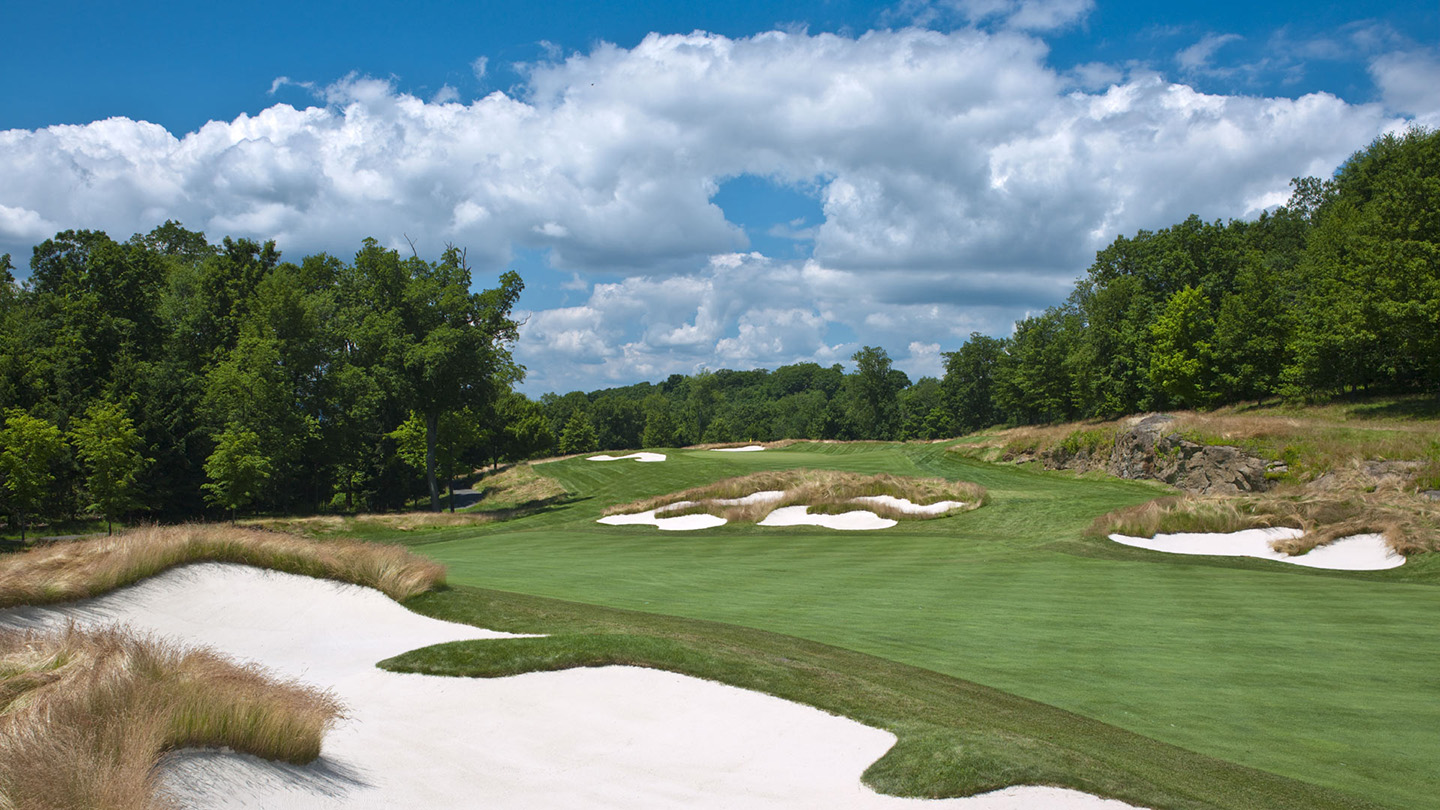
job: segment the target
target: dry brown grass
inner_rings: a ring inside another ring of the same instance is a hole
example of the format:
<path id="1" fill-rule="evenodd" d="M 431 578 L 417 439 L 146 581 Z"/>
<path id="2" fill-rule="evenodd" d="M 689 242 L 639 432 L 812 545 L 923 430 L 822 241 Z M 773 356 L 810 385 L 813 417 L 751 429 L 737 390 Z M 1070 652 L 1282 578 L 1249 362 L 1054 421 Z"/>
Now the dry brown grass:
<path id="1" fill-rule="evenodd" d="M 812 512 L 843 512 L 861 509 L 894 519 L 924 519 L 944 515 L 920 515 L 881 505 L 852 503 L 854 497 L 888 495 L 923 505 L 946 501 L 961 501 L 965 506 L 953 508 L 946 515 L 977 508 L 985 503 L 988 497 L 984 488 L 976 484 L 936 478 L 913 478 L 882 474 L 873 476 L 829 470 L 800 469 L 780 471 L 766 471 L 723 480 L 707 485 L 608 508 L 605 515 L 658 510 L 656 515 L 671 516 L 705 513 L 721 516 L 732 522 L 758 522 L 776 508 L 795 505 L 810 506 Z M 722 500 L 734 500 L 763 491 L 784 491 L 784 498 L 764 503 L 733 505 L 717 503 Z M 664 508 L 682 502 L 690 502 L 683 506 Z"/>
<path id="2" fill-rule="evenodd" d="M 159 791 L 157 763 L 164 752 L 183 747 L 222 746 L 268 759 L 304 764 L 318 757 L 325 732 L 342 716 L 342 708 L 332 695 L 294 681 L 277 679 L 254 665 L 238 665 L 207 649 L 183 649 L 116 629 L 83 632 L 72 627 L 61 632 L 0 631 L 0 806 L 12 810 L 72 810 L 76 808 L 104 808 L 108 810 L 149 810 L 171 806 Z"/>
<path id="3" fill-rule="evenodd" d="M 1344 537 L 1369 533 L 1382 533 L 1393 550 L 1403 555 L 1440 550 L 1440 508 L 1416 497 L 1404 498 L 1388 493 L 1342 497 L 1289 496 L 1276 494 L 1236 496 L 1169 496 L 1097 517 L 1089 531 L 1090 536 L 1104 537 L 1114 533 L 1149 538 L 1158 533 L 1195 532 L 1233 532 L 1251 528 L 1288 527 L 1304 530 L 1303 536 L 1273 543 L 1274 549 L 1291 555 L 1301 554 Z"/>
<path id="4" fill-rule="evenodd" d="M 327 515 L 292 517 L 264 517 L 240 521 L 240 525 L 317 537 L 363 533 L 376 530 L 390 530 L 406 532 L 428 529 L 481 525 L 509 519 L 563 499 L 570 494 L 558 481 L 535 471 L 529 462 L 508 467 L 477 481 L 481 499 L 457 512 L 412 511 L 393 513 L 368 513 L 352 515 Z"/>
<path id="5" fill-rule="evenodd" d="M 481 491 L 481 498 L 476 508 L 485 509 L 518 509 L 534 505 L 553 502 L 570 494 L 556 479 L 538 473 L 529 463 L 520 463 L 479 480 L 476 485 Z"/>
<path id="6" fill-rule="evenodd" d="M 425 529 L 480 525 L 499 521 L 502 517 L 493 513 L 410 511 L 390 513 L 367 513 L 355 515 L 328 515 L 257 518 L 239 521 L 239 525 L 281 533 L 298 534 L 310 537 L 340 536 L 377 529 L 407 532 Z"/>
<path id="7" fill-rule="evenodd" d="M 233 562 L 320 578 L 334 579 L 378 589 L 398 601 L 445 583 L 444 567 L 400 547 L 341 540 L 317 541 L 269 531 L 217 524 L 189 524 L 180 526 L 139 528 L 118 535 L 44 545 L 19 553 L 0 555 L 0 607 L 68 601 L 93 596 L 142 580 L 174 566 L 199 561 Z"/>

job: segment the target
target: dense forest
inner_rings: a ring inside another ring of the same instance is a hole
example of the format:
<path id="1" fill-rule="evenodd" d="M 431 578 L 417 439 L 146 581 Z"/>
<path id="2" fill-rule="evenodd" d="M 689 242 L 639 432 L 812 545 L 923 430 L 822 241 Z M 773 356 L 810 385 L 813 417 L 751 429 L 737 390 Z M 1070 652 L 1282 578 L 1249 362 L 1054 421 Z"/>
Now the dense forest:
<path id="1" fill-rule="evenodd" d="M 10 255 L 0 257 L 0 494 L 13 527 L 41 515 L 178 518 L 253 508 L 281 511 L 388 510 L 428 494 L 433 509 L 447 480 L 486 462 L 592 450 L 792 438 L 938 439 L 997 424 L 1026 424 L 1275 398 L 1322 399 L 1354 392 L 1440 392 L 1440 133 L 1417 129 L 1376 139 L 1327 179 L 1297 178 L 1289 203 L 1252 220 L 1207 223 L 1195 217 L 1165 229 L 1119 238 L 1099 253 L 1064 303 L 1018 322 L 1009 338 L 975 335 L 946 357 L 944 378 L 909 379 L 879 346 L 856 351 L 853 371 L 807 363 L 749 371 L 709 371 L 621 388 L 528 398 L 511 390 L 525 372 L 510 356 L 521 278 L 506 272 L 495 289 L 473 292 L 463 250 L 448 246 L 438 262 L 403 257 L 367 238 L 350 263 L 324 253 L 284 262 L 273 244 L 225 237 L 218 245 L 172 221 L 121 243 L 97 231 L 64 231 L 34 248 L 28 280 L 17 285 Z"/>

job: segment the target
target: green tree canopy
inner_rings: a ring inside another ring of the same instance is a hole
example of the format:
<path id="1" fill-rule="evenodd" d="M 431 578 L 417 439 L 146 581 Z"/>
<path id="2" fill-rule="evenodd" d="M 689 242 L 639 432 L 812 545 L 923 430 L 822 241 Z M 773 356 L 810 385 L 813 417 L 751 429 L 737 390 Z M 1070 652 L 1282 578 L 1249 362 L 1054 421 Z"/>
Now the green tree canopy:
<path id="1" fill-rule="evenodd" d="M 83 418 L 76 420 L 70 432 L 70 441 L 88 471 L 86 485 L 93 508 L 100 511 L 107 523 L 107 533 L 111 533 L 114 520 L 138 504 L 135 494 L 136 480 L 148 460 L 143 456 L 141 439 L 130 418 L 117 403 L 101 401 L 92 406 Z"/>
<path id="2" fill-rule="evenodd" d="M 55 482 L 54 468 L 64 452 L 64 440 L 58 427 L 46 420 L 35 417 L 16 407 L 5 411 L 5 426 L 0 431 L 0 473 L 13 510 L 19 519 L 22 539 L 24 539 L 27 516 L 38 513 Z"/>
<path id="3" fill-rule="evenodd" d="M 598 449 L 598 441 L 594 427 L 587 415 L 582 411 L 576 410 L 571 416 L 565 427 L 560 439 L 560 453 L 567 454 L 590 452 Z"/>
<path id="4" fill-rule="evenodd" d="M 250 429 L 231 427 L 221 432 L 217 438 L 215 450 L 206 461 L 204 468 L 209 481 L 202 486 L 210 503 L 230 511 L 232 520 L 236 511 L 254 502 L 261 494 L 266 481 L 270 478 L 273 469 L 271 460 L 262 453 L 259 436 Z"/>

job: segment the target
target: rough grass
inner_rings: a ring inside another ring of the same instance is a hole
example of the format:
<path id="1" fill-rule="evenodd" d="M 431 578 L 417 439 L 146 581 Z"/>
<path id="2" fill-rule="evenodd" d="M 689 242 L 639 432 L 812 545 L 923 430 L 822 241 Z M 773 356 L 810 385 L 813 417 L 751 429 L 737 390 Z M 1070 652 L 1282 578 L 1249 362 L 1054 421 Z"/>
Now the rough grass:
<path id="1" fill-rule="evenodd" d="M 809 506 L 814 513 L 840 513 L 862 509 L 897 520 L 926 519 L 978 508 L 988 500 L 985 488 L 977 484 L 940 478 L 918 478 L 885 474 L 869 475 L 831 470 L 796 469 L 759 472 L 726 479 L 679 492 L 610 507 L 604 511 L 606 515 L 641 512 L 655 509 L 657 515 L 665 517 L 704 513 L 723 517 L 732 522 L 758 522 L 775 509 L 795 505 Z M 884 504 L 854 503 L 856 497 L 887 495 L 908 500 L 918 505 L 927 505 L 945 501 L 955 501 L 963 503 L 941 515 L 918 514 Z M 726 504 L 719 501 L 733 500 L 766 491 L 784 491 L 783 497 L 762 503 Z"/>
<path id="2" fill-rule="evenodd" d="M 1089 530 L 1090 536 L 1105 537 L 1113 533 L 1149 538 L 1159 533 L 1203 532 L 1228 533 L 1252 528 L 1287 527 L 1304 530 L 1304 536 L 1272 543 L 1274 549 L 1294 556 L 1351 535 L 1382 533 L 1393 550 L 1403 555 L 1440 550 L 1440 509 L 1414 496 L 1401 500 L 1392 494 L 1340 497 L 1269 495 L 1239 496 L 1170 496 L 1111 512 L 1097 518 Z"/>
<path id="3" fill-rule="evenodd" d="M 357 535 L 368 535 L 390 531 L 411 532 L 428 529 L 476 526 L 514 518 L 562 500 L 570 494 L 558 481 L 535 471 L 530 463 L 521 463 L 481 478 L 475 485 L 481 496 L 478 501 L 455 512 L 421 510 L 391 513 L 256 518 L 239 522 L 243 525 L 314 537 Z"/>
<path id="4" fill-rule="evenodd" d="M 224 525 L 190 524 L 180 526 L 139 528 L 114 536 L 48 544 L 18 553 L 0 555 L 0 607 L 69 601 L 98 595 L 136 582 L 182 564 L 204 561 L 233 562 L 320 578 L 335 579 L 377 589 L 399 601 L 445 583 L 444 566 L 396 546 L 377 545 L 348 540 L 316 541 L 269 531 Z"/>
<path id="5" fill-rule="evenodd" d="M 481 493 L 480 500 L 466 511 L 518 510 L 554 502 L 569 495 L 569 491 L 554 478 L 540 474 L 529 463 L 520 463 L 481 479 L 476 485 Z"/>
<path id="6" fill-rule="evenodd" d="M 1168 430 L 1204 444 L 1237 446 L 1262 457 L 1288 463 L 1292 480 L 1303 483 L 1326 473 L 1341 473 L 1371 460 L 1423 462 L 1416 484 L 1433 479 L 1440 484 L 1440 443 L 1435 413 L 1407 400 L 1387 400 L 1373 403 L 1318 406 L 1231 406 L 1210 411 L 1166 411 L 1174 419 Z M 952 452 L 989 461 L 1061 449 L 1105 451 L 1113 444 L 1113 435 L 1138 417 L 1117 420 L 1020 427 L 982 432 L 951 448 Z"/>
<path id="7" fill-rule="evenodd" d="M 316 538 L 335 536 L 361 535 L 376 531 L 414 532 L 418 530 L 482 525 L 503 519 L 497 514 L 456 511 L 455 513 L 427 511 L 402 512 L 349 515 L 322 515 L 291 517 L 270 517 L 242 520 L 238 525 Z"/>
<path id="8" fill-rule="evenodd" d="M 73 627 L 61 632 L 0 631 L 0 806 L 10 810 L 70 810 L 74 808 L 105 808 L 109 810 L 148 810 L 171 806 L 160 790 L 155 765 L 164 752 L 184 747 L 221 746 L 269 759 L 304 764 L 318 757 L 325 732 L 342 716 L 342 707 L 332 695 L 297 682 L 277 679 L 254 665 L 238 665 L 207 649 L 184 649 L 115 628 L 84 632 Z"/>

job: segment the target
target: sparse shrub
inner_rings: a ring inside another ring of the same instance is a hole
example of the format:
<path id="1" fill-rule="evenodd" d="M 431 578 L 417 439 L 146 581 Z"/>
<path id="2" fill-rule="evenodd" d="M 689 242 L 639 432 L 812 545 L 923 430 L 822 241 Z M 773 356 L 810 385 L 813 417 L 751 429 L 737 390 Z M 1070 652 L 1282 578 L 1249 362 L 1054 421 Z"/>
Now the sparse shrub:
<path id="1" fill-rule="evenodd" d="M 316 541 L 274 532 L 211 524 L 190 524 L 181 526 L 140 528 L 110 537 L 46 544 L 21 553 L 0 555 L 0 607 L 68 601 L 98 595 L 186 563 L 205 561 L 233 562 L 321 578 L 335 579 L 378 589 L 399 601 L 444 583 L 444 567 L 400 547 L 345 540 Z"/>
<path id="2" fill-rule="evenodd" d="M 1116 430 L 1112 427 L 1100 427 L 1089 429 L 1081 429 L 1073 431 L 1066 436 L 1060 444 L 1060 450 L 1069 456 L 1077 455 L 1083 451 L 1092 456 L 1103 455 L 1109 455 L 1114 449 L 1116 438 Z"/>
<path id="3" fill-rule="evenodd" d="M 0 631 L 0 807 L 28 810 L 103 808 L 107 810 L 152 810 L 168 806 L 158 791 L 156 764 L 165 751 L 192 746 L 222 746 L 268 759 L 304 764 L 318 757 L 325 732 L 342 716 L 342 708 L 332 694 L 297 682 L 277 678 L 255 665 L 238 665 L 208 649 L 185 649 L 115 628 L 87 631 L 71 627 L 61 632 Z"/>

